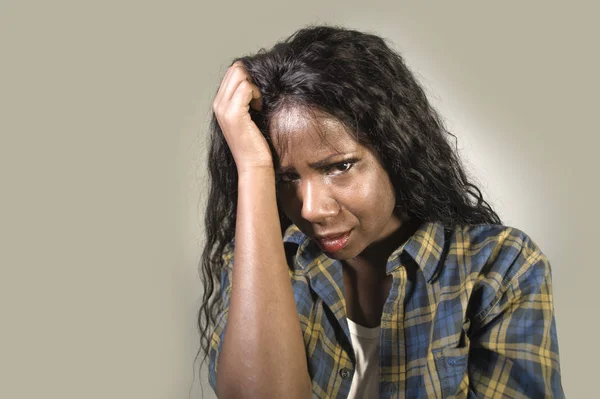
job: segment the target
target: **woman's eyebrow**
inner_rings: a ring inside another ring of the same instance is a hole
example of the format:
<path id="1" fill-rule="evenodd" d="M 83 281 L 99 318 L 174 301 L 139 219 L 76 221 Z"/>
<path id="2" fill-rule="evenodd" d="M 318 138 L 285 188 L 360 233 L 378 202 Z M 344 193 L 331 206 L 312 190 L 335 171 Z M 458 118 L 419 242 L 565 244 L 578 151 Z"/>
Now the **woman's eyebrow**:
<path id="1" fill-rule="evenodd" d="M 349 154 L 347 153 L 338 152 L 338 153 L 331 154 L 324 158 L 318 161 L 311 163 L 307 164 L 311 167 L 316 169 L 320 169 L 330 165 L 336 158 L 338 159 L 347 155 Z"/>
<path id="2" fill-rule="evenodd" d="M 337 160 L 339 163 L 340 158 L 346 158 L 353 153 L 352 152 L 346 153 L 341 152 L 337 153 L 331 154 L 320 160 L 315 162 L 307 163 L 311 168 L 318 169 L 322 169 L 329 166 Z M 294 172 L 295 168 L 291 166 L 281 166 L 281 165 L 277 168 L 280 173 L 285 173 Z"/>

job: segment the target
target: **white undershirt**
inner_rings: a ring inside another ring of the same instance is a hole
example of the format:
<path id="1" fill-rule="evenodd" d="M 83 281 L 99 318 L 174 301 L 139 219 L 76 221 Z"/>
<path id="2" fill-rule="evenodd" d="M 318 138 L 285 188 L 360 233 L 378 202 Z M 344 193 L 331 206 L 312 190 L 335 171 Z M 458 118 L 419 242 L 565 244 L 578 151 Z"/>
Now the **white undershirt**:
<path id="1" fill-rule="evenodd" d="M 355 323 L 351 320 L 347 319 L 352 342 L 357 362 L 348 399 L 377 399 L 379 386 L 379 344 L 380 326 L 369 328 Z"/>

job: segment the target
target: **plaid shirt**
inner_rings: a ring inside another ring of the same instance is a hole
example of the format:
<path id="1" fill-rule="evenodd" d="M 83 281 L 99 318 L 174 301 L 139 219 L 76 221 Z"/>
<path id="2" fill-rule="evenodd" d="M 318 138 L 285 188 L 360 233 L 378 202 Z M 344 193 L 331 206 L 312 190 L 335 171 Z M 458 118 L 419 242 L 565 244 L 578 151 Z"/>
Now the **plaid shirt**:
<path id="1" fill-rule="evenodd" d="M 438 223 L 423 223 L 415 234 L 389 256 L 386 272 L 393 276 L 393 283 L 382 313 L 379 345 L 380 371 L 379 398 L 433 398 L 564 397 L 561 382 L 556 329 L 553 309 L 550 266 L 546 257 L 529 237 L 518 229 L 496 225 L 480 225 L 448 229 Z M 293 225 L 284 234 L 284 246 L 288 255 L 289 271 L 306 349 L 309 373 L 315 398 L 348 398 L 356 361 L 346 317 L 341 263 L 324 255 L 314 243 Z M 221 293 L 226 308 L 218 317 L 210 348 L 209 382 L 216 391 L 216 363 L 223 339 L 229 302 L 233 251 L 231 247 L 225 255 Z"/>

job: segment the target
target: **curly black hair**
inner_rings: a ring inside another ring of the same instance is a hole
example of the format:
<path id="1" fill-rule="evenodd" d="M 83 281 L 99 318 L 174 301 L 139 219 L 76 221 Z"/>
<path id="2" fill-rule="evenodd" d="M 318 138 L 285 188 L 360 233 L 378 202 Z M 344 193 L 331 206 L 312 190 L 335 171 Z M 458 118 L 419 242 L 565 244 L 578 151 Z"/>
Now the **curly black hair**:
<path id="1" fill-rule="evenodd" d="M 423 90 L 399 54 L 390 48 L 384 39 L 376 35 L 333 26 L 310 26 L 295 32 L 292 36 L 268 49 L 261 49 L 257 54 L 239 58 L 263 94 L 261 112 L 251 110 L 252 118 L 269 142 L 269 123 L 276 113 L 289 107 L 301 107 L 318 111 L 336 117 L 360 143 L 370 147 L 378 154 L 394 186 L 397 202 L 409 218 L 424 221 L 437 221 L 448 227 L 478 224 L 501 224 L 500 218 L 483 197 L 482 193 L 465 172 L 458 155 L 449 144 L 448 136 L 456 137 L 446 130 L 439 116 L 430 104 Z M 223 253 L 226 245 L 234 238 L 237 201 L 237 168 L 213 112 L 208 163 L 210 178 L 210 188 L 205 217 L 206 242 L 201 260 L 202 278 L 205 290 L 198 317 L 201 339 L 201 350 L 207 359 L 210 343 L 210 334 L 222 305 L 219 293 Z M 292 223 L 280 212 L 282 233 Z"/>

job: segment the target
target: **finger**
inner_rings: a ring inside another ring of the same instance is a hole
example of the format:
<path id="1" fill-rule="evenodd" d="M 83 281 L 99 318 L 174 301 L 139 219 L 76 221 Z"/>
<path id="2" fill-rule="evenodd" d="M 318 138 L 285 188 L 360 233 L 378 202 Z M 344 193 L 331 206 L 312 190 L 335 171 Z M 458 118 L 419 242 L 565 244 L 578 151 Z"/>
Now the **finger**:
<path id="1" fill-rule="evenodd" d="M 230 100 L 233 96 L 241 82 L 246 81 L 252 84 L 252 80 L 250 76 L 242 66 L 235 66 L 228 80 L 225 85 L 223 90 L 223 94 L 222 98 L 226 100 Z"/>
<path id="2" fill-rule="evenodd" d="M 253 84 L 252 87 L 252 100 L 250 101 L 250 105 L 253 109 L 257 111 L 261 111 L 262 109 L 262 94 L 257 86 Z"/>
<path id="3" fill-rule="evenodd" d="M 237 88 L 231 100 L 231 107 L 239 109 L 244 109 L 248 110 L 251 101 L 260 101 L 261 95 L 258 87 L 248 81 L 242 81 Z"/>
<path id="4" fill-rule="evenodd" d="M 225 89 L 230 83 L 231 77 L 234 71 L 238 68 L 243 67 L 242 61 L 236 61 L 228 68 L 225 75 L 221 81 L 216 95 L 214 101 L 215 105 L 221 102 L 223 98 L 229 99 L 230 97 L 224 97 Z"/>
<path id="5" fill-rule="evenodd" d="M 234 69 L 238 67 L 243 67 L 243 63 L 242 62 L 238 60 L 231 64 L 228 68 L 225 75 L 222 80 L 219 88 L 220 91 L 223 86 L 224 88 L 224 82 L 227 82 L 230 76 Z"/>

